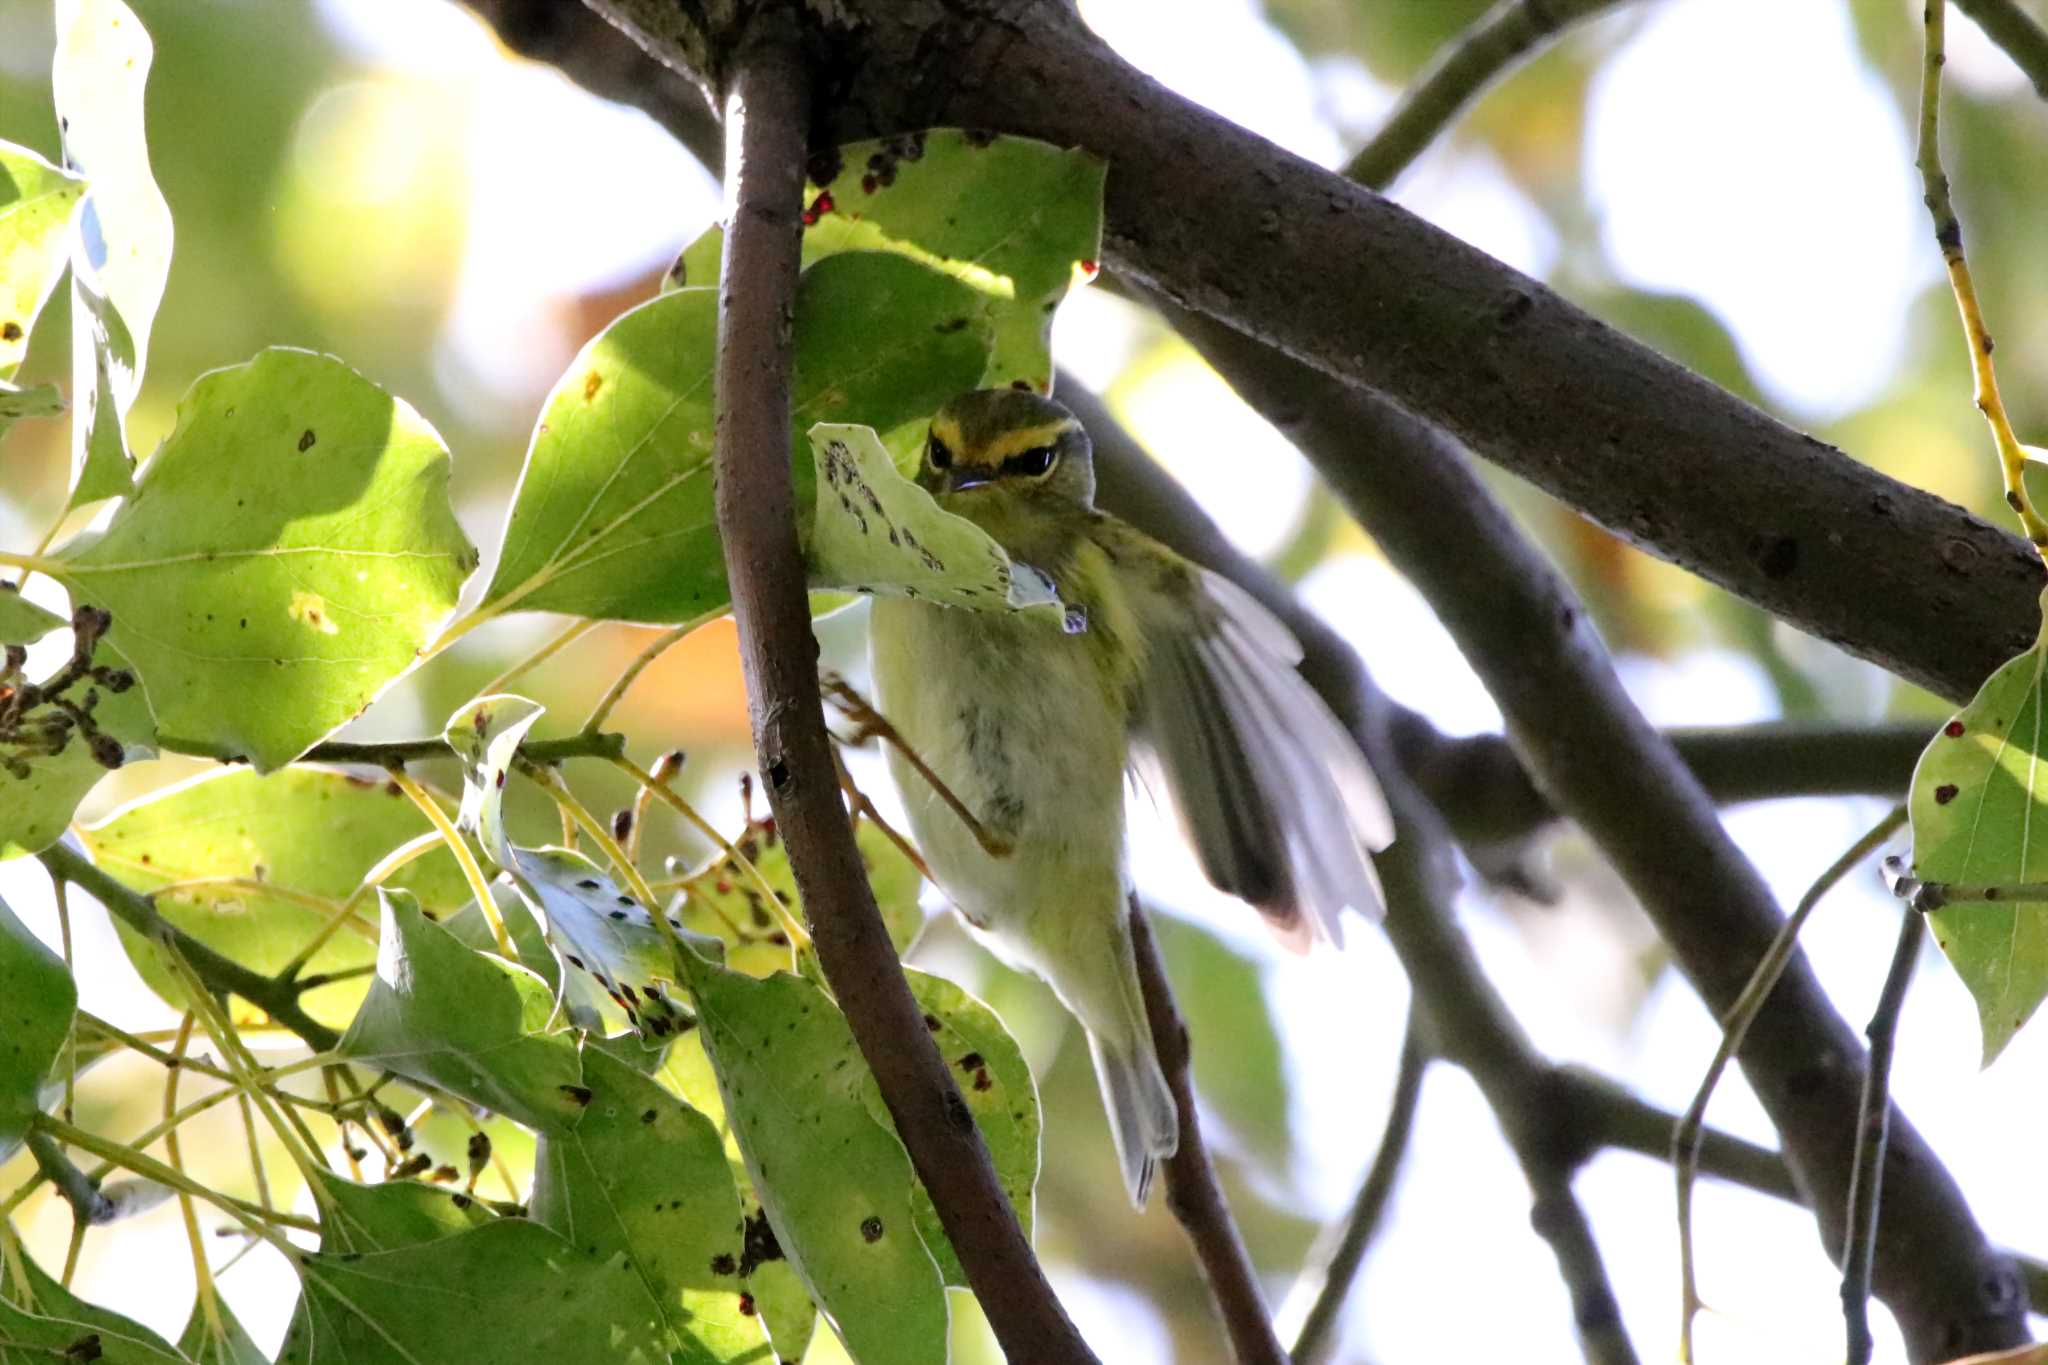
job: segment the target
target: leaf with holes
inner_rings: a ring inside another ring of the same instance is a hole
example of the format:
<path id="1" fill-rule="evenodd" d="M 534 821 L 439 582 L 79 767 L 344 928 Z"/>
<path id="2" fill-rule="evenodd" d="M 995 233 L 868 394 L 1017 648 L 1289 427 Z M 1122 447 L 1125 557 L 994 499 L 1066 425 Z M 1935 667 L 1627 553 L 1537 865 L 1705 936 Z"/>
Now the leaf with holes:
<path id="1" fill-rule="evenodd" d="M 728 590 L 712 504 L 712 388 L 717 302 L 715 290 L 686 289 L 663 295 L 625 314 L 585 347 L 550 397 L 534 436 L 484 608 L 558 611 L 651 623 L 680 623 L 726 605 Z M 796 432 L 818 421 L 857 420 L 888 428 L 928 414 L 947 398 L 974 384 L 986 352 L 986 338 L 969 322 L 973 292 L 956 280 L 901 257 L 862 252 L 805 273 L 798 290 L 793 387 Z M 797 504 L 808 515 L 813 474 L 807 446 L 799 435 L 792 440 Z"/>
<path id="2" fill-rule="evenodd" d="M 1052 316 L 1074 282 L 1093 278 L 1099 260 L 1105 163 L 1091 154 L 1026 138 L 947 128 L 846 145 L 814 162 L 805 195 L 803 264 L 809 266 L 843 252 L 895 252 L 961 279 L 975 294 L 975 319 L 993 338 L 987 368 L 975 387 L 1007 387 L 1017 382 L 1048 393 L 1052 380 L 1049 339 Z M 668 277 L 669 287 L 717 283 L 724 232 L 715 226 L 687 247 Z"/>
<path id="3" fill-rule="evenodd" d="M 85 181 L 48 162 L 29 148 L 0 140 L 0 382 L 14 377 L 24 357 L 34 324 L 65 266 L 72 216 L 86 189 Z M 7 414 L 0 409 L 0 431 L 4 431 Z"/>
<path id="4" fill-rule="evenodd" d="M 670 1348 L 653 1300 L 623 1258 L 591 1256 L 548 1228 L 524 1219 L 503 1219 L 435 1241 L 392 1250 L 363 1253 L 303 1253 L 298 1259 L 304 1292 L 278 1359 L 280 1365 L 310 1365 L 338 1360 L 353 1365 L 418 1365 L 432 1361 L 558 1361 L 653 1365 L 670 1360 Z"/>
<path id="5" fill-rule="evenodd" d="M 262 772 L 281 766 L 357 714 L 414 663 L 429 631 L 449 612 L 476 559 L 448 503 L 449 452 L 419 414 L 336 360 L 302 351 L 272 348 L 249 363 L 203 376 L 180 402 L 176 426 L 103 534 L 82 536 L 59 552 L 56 573 L 76 602 L 102 606 L 113 615 L 109 636 L 140 676 L 166 747 L 228 759 L 247 758 Z"/>
<path id="6" fill-rule="evenodd" d="M 807 562 L 812 586 L 929 600 L 950 606 L 989 610 L 1065 612 L 1051 581 L 1042 571 L 1012 559 L 994 539 L 973 522 L 941 509 L 930 493 L 901 474 L 875 431 L 868 426 L 817 424 L 808 432 L 819 476 Z"/>
<path id="7" fill-rule="evenodd" d="M 1917 764 L 1909 794 L 1915 874 L 1925 881 L 1997 886 L 2048 881 L 2048 717 L 2043 714 L 2043 668 L 2048 652 L 2039 645 L 1995 671 L 1971 702 L 1935 735 Z M 1935 937 L 1979 1007 L 1985 1065 L 1993 1061 L 2048 994 L 2048 901 L 1952 904 L 1930 916 Z"/>
<path id="8" fill-rule="evenodd" d="M 157 909 L 177 927 L 256 972 L 275 973 L 317 941 L 324 943 L 304 964 L 305 976 L 361 971 L 377 960 L 375 904 L 366 897 L 353 915 L 335 925 L 336 911 L 361 890 L 364 876 L 397 847 L 433 834 L 432 826 L 414 804 L 385 782 L 312 767 L 295 767 L 265 776 L 244 770 L 220 770 L 150 793 L 79 833 L 92 860 L 133 889 L 156 897 Z M 435 914 L 453 913 L 472 897 L 452 854 L 437 845 L 393 873 L 382 884 L 411 891 Z M 167 1001 L 184 1009 L 187 995 L 157 946 L 123 927 L 122 942 L 146 983 Z M 311 990 L 301 1000 L 315 1019 L 345 1027 L 368 991 L 367 979 L 360 975 Z"/>
<path id="9" fill-rule="evenodd" d="M 154 51 L 149 35 L 123 0 L 59 0 L 52 85 L 67 164 L 90 180 L 73 248 L 73 392 L 81 409 L 73 431 L 74 468 L 71 507 L 129 491 L 134 468 L 125 436 L 125 418 L 141 386 L 152 325 L 167 281 L 172 243 L 171 214 L 150 169 L 144 117 L 145 86 Z"/>
<path id="10" fill-rule="evenodd" d="M 981 1131 L 1000 1180 L 1028 1239 L 1033 1221 L 1033 1200 L 1040 1155 L 1040 1114 L 1036 1084 L 1021 1049 L 995 1012 L 956 983 L 925 972 L 906 968 L 905 975 L 926 1023 Z M 968 1282 L 924 1186 L 919 1182 L 912 1195 L 917 1229 L 949 1285 L 965 1287 Z M 871 1077 L 864 1094 L 872 1118 L 892 1135 L 896 1128 Z"/>
<path id="11" fill-rule="evenodd" d="M 570 1129 L 541 1137 L 529 1215 L 592 1255 L 624 1255 L 661 1307 L 668 1327 L 683 1344 L 682 1358 L 695 1363 L 760 1359 L 766 1345 L 759 1316 L 741 1310 L 749 1286 L 741 1274 L 741 1206 L 718 1132 L 709 1120 L 618 1060 L 586 1047 L 583 1072 L 593 1099 Z"/>
<path id="12" fill-rule="evenodd" d="M 0 902 L 0 1163 L 18 1147 L 39 1108 L 40 1089 L 68 1035 L 76 1005 L 76 987 L 67 966 Z"/>
<path id="13" fill-rule="evenodd" d="M 493 1216 L 470 1197 L 438 1186 L 412 1181 L 396 1180 L 370 1185 L 348 1180 L 328 1170 L 315 1173 L 328 1194 L 321 1212 L 321 1250 L 330 1253 L 385 1251 L 432 1242 L 492 1221 Z"/>
<path id="14" fill-rule="evenodd" d="M 860 1365 L 943 1365 L 947 1316 L 942 1278 L 915 1229 L 913 1194 L 916 1181 L 899 1139 L 873 1121 L 863 1098 L 868 1075 L 843 1015 L 825 994 L 808 980 L 785 974 L 758 980 L 691 958 L 685 964 L 723 1104 L 779 1246 Z"/>
<path id="15" fill-rule="evenodd" d="M 410 893 L 379 891 L 382 921 L 376 979 L 339 1048 L 344 1055 L 434 1084 L 516 1121 L 544 1131 L 571 1125 L 590 1095 L 582 1083 L 578 1053 L 569 1035 L 545 1032 L 554 1011 L 554 996 L 543 981 L 525 968 L 467 948 L 424 916 Z"/>
<path id="16" fill-rule="evenodd" d="M 622 889 L 589 858 L 571 849 L 523 847 L 512 843 L 503 816 L 504 790 L 520 743 L 545 710 L 526 698 L 500 694 L 477 699 L 454 713 L 443 735 L 464 765 L 463 827 L 476 832 L 493 860 L 510 875 L 523 900 L 547 924 L 550 942 L 568 966 L 591 976 L 636 1028 L 653 1038 L 669 1037 L 685 1018 L 657 983 L 676 981 L 669 936 L 654 923 L 653 910 Z M 690 932 L 672 917 L 671 927 L 714 957 L 721 948 L 717 940 Z M 557 998 L 568 990 L 562 977 Z"/>

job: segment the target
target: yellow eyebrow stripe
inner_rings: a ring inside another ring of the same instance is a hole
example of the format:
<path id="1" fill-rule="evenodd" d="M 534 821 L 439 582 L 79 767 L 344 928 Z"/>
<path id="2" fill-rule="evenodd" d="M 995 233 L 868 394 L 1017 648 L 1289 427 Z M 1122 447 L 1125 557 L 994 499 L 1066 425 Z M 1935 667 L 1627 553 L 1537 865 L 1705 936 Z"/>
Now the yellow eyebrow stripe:
<path id="1" fill-rule="evenodd" d="M 992 466 L 1000 465 L 1003 460 L 1027 450 L 1054 444 L 1075 424 L 1064 420 L 1056 420 L 1029 427 L 1003 432 L 978 454 L 978 462 Z"/>

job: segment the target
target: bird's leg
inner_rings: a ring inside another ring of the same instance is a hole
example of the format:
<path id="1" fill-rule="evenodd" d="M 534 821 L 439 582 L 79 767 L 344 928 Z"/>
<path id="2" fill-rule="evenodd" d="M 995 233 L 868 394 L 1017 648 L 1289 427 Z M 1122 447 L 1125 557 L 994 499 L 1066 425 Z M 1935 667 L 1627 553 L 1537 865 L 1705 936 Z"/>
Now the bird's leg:
<path id="1" fill-rule="evenodd" d="M 999 859 L 1009 857 L 1013 851 L 1011 844 L 989 829 L 924 761 L 887 719 L 838 674 L 827 671 L 820 676 L 821 689 L 825 698 L 856 726 L 853 735 L 840 741 L 858 747 L 875 738 L 896 748 L 920 776 L 967 827 L 988 856 Z"/>
<path id="2" fill-rule="evenodd" d="M 926 881 L 936 881 L 920 852 L 898 831 L 884 819 L 864 792 L 858 786 L 835 749 L 833 756 L 840 784 L 856 816 L 870 821 L 905 855 Z"/>

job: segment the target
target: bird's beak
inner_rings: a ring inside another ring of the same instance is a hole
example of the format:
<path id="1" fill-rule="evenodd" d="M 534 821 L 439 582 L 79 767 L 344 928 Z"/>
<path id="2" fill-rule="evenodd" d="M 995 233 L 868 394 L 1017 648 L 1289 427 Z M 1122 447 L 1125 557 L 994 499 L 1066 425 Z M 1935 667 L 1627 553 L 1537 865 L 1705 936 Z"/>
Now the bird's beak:
<path id="1" fill-rule="evenodd" d="M 948 491 L 956 493 L 988 485 L 992 480 L 986 476 L 961 476 L 956 473 L 949 481 Z"/>

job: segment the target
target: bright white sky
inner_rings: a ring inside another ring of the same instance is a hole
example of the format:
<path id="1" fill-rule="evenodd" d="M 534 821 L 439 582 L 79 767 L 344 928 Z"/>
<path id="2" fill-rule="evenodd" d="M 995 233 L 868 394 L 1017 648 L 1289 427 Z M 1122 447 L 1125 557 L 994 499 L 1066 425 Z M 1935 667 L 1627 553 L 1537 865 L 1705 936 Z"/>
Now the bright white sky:
<path id="1" fill-rule="evenodd" d="M 1630 36 L 1592 92 L 1587 178 L 1609 255 L 1627 283 L 1695 295 L 1729 324 L 1768 395 L 1815 421 L 1849 410 L 1884 387 L 1900 357 L 1907 306 L 1936 272 L 1912 180 L 1907 130 L 1856 56 L 1841 0 L 1644 0 L 1608 22 Z M 524 325 L 578 292 L 631 277 L 665 261 L 718 212 L 716 185 L 642 115 L 597 103 L 547 71 L 504 60 L 466 13 L 400 0 L 322 0 L 322 12 L 367 63 L 433 83 L 467 121 L 468 248 L 440 363 L 454 400 L 474 417 L 532 398 L 568 360 L 530 344 L 548 329 Z M 1431 1078 L 1409 1167 L 1349 1315 L 1349 1359 L 1430 1360 L 1511 1354 L 1525 1362 L 1577 1361 L 1567 1306 L 1545 1246 L 1528 1230 L 1526 1189 L 1473 1085 L 1442 1067 Z M 1307 1155 L 1290 1196 L 1322 1216 L 1347 1202 L 1382 1118 L 1405 1008 L 1405 985 L 1382 939 L 1360 932 L 1346 954 L 1282 959 L 1201 881 L 1189 859 L 1141 817 L 1135 858 L 1161 896 L 1224 928 L 1269 965 L 1299 1083 L 1296 1118 Z M 1667 979 L 1619 1043 L 1611 1027 L 1631 964 L 1587 949 L 1636 913 L 1612 890 L 1561 906 L 1532 934 L 1469 897 L 1466 928 L 1534 1039 L 1554 1055 L 1602 1067 L 1679 1109 L 1716 1044 L 1715 1027 L 1687 990 Z M 2048 1190 L 2033 1178 L 2045 1031 L 2025 1032 L 1995 1071 L 1979 1074 L 1973 1009 L 1952 975 L 1930 965 L 1910 1000 L 1894 1088 L 1963 1181 L 1994 1237 L 2048 1251 Z M 1129 59 L 1164 82 L 1302 154 L 1332 165 L 1348 150 L 1335 129 L 1369 125 L 1392 95 L 1348 64 L 1310 70 L 1246 0 L 1183 0 L 1169 25 L 1149 0 L 1086 0 L 1083 13 Z M 1832 1360 L 1840 1350 L 1834 1279 L 1805 1213 L 1706 1186 L 1700 1204 L 1704 1360 Z M 1218 383 L 1179 369 L 1130 391 L 1126 417 L 1250 551 L 1283 542 L 1309 480 L 1298 456 Z M 1419 599 L 1377 560 L 1354 557 L 1325 566 L 1304 585 L 1311 602 L 1351 635 L 1388 690 L 1456 732 L 1498 727 L 1498 714 Z M 1614 1156 L 1597 1162 L 1579 1181 L 1640 1351 L 1654 1359 L 1673 1347 L 1677 1277 L 1668 1167 Z M 1557 256 L 1551 231 L 1484 154 L 1437 150 L 1396 188 L 1402 203 L 1519 268 L 1541 274 Z M 1784 803 L 1734 812 L 1729 823 L 1787 904 L 1880 810 Z M 1889 956 L 1896 914 L 1864 879 L 1822 908 L 1806 938 L 1850 1019 L 1866 1016 Z M 1744 660 L 1708 655 L 1623 669 L 1654 719 L 1733 722 L 1768 718 L 1768 689 Z M 1070 1307 L 1109 1359 L 1143 1365 L 1168 1359 L 1148 1307 L 1115 1287 L 1060 1276 Z M 1113 301 L 1082 295 L 1061 314 L 1061 357 L 1092 382 L 1106 382 L 1132 353 L 1133 322 Z M 132 1305 L 137 1285 L 163 1283 L 165 1297 L 140 1315 L 174 1333 L 190 1301 L 187 1286 L 164 1282 L 141 1244 L 86 1285 Z M 1958 14 L 1950 73 L 1979 88 L 2007 88 L 2015 76 Z M 265 1341 L 282 1333 L 281 1283 L 245 1267 L 227 1285 Z M 0 894 L 41 927 L 51 923 L 40 881 L 19 863 L 0 867 Z M 1716 1119 L 1769 1141 L 1762 1115 L 1739 1082 L 1728 1083 Z M 1510 1335 L 1447 1344 L 1476 1291 Z M 1903 1358 L 1880 1310 L 1880 1360 Z"/>

